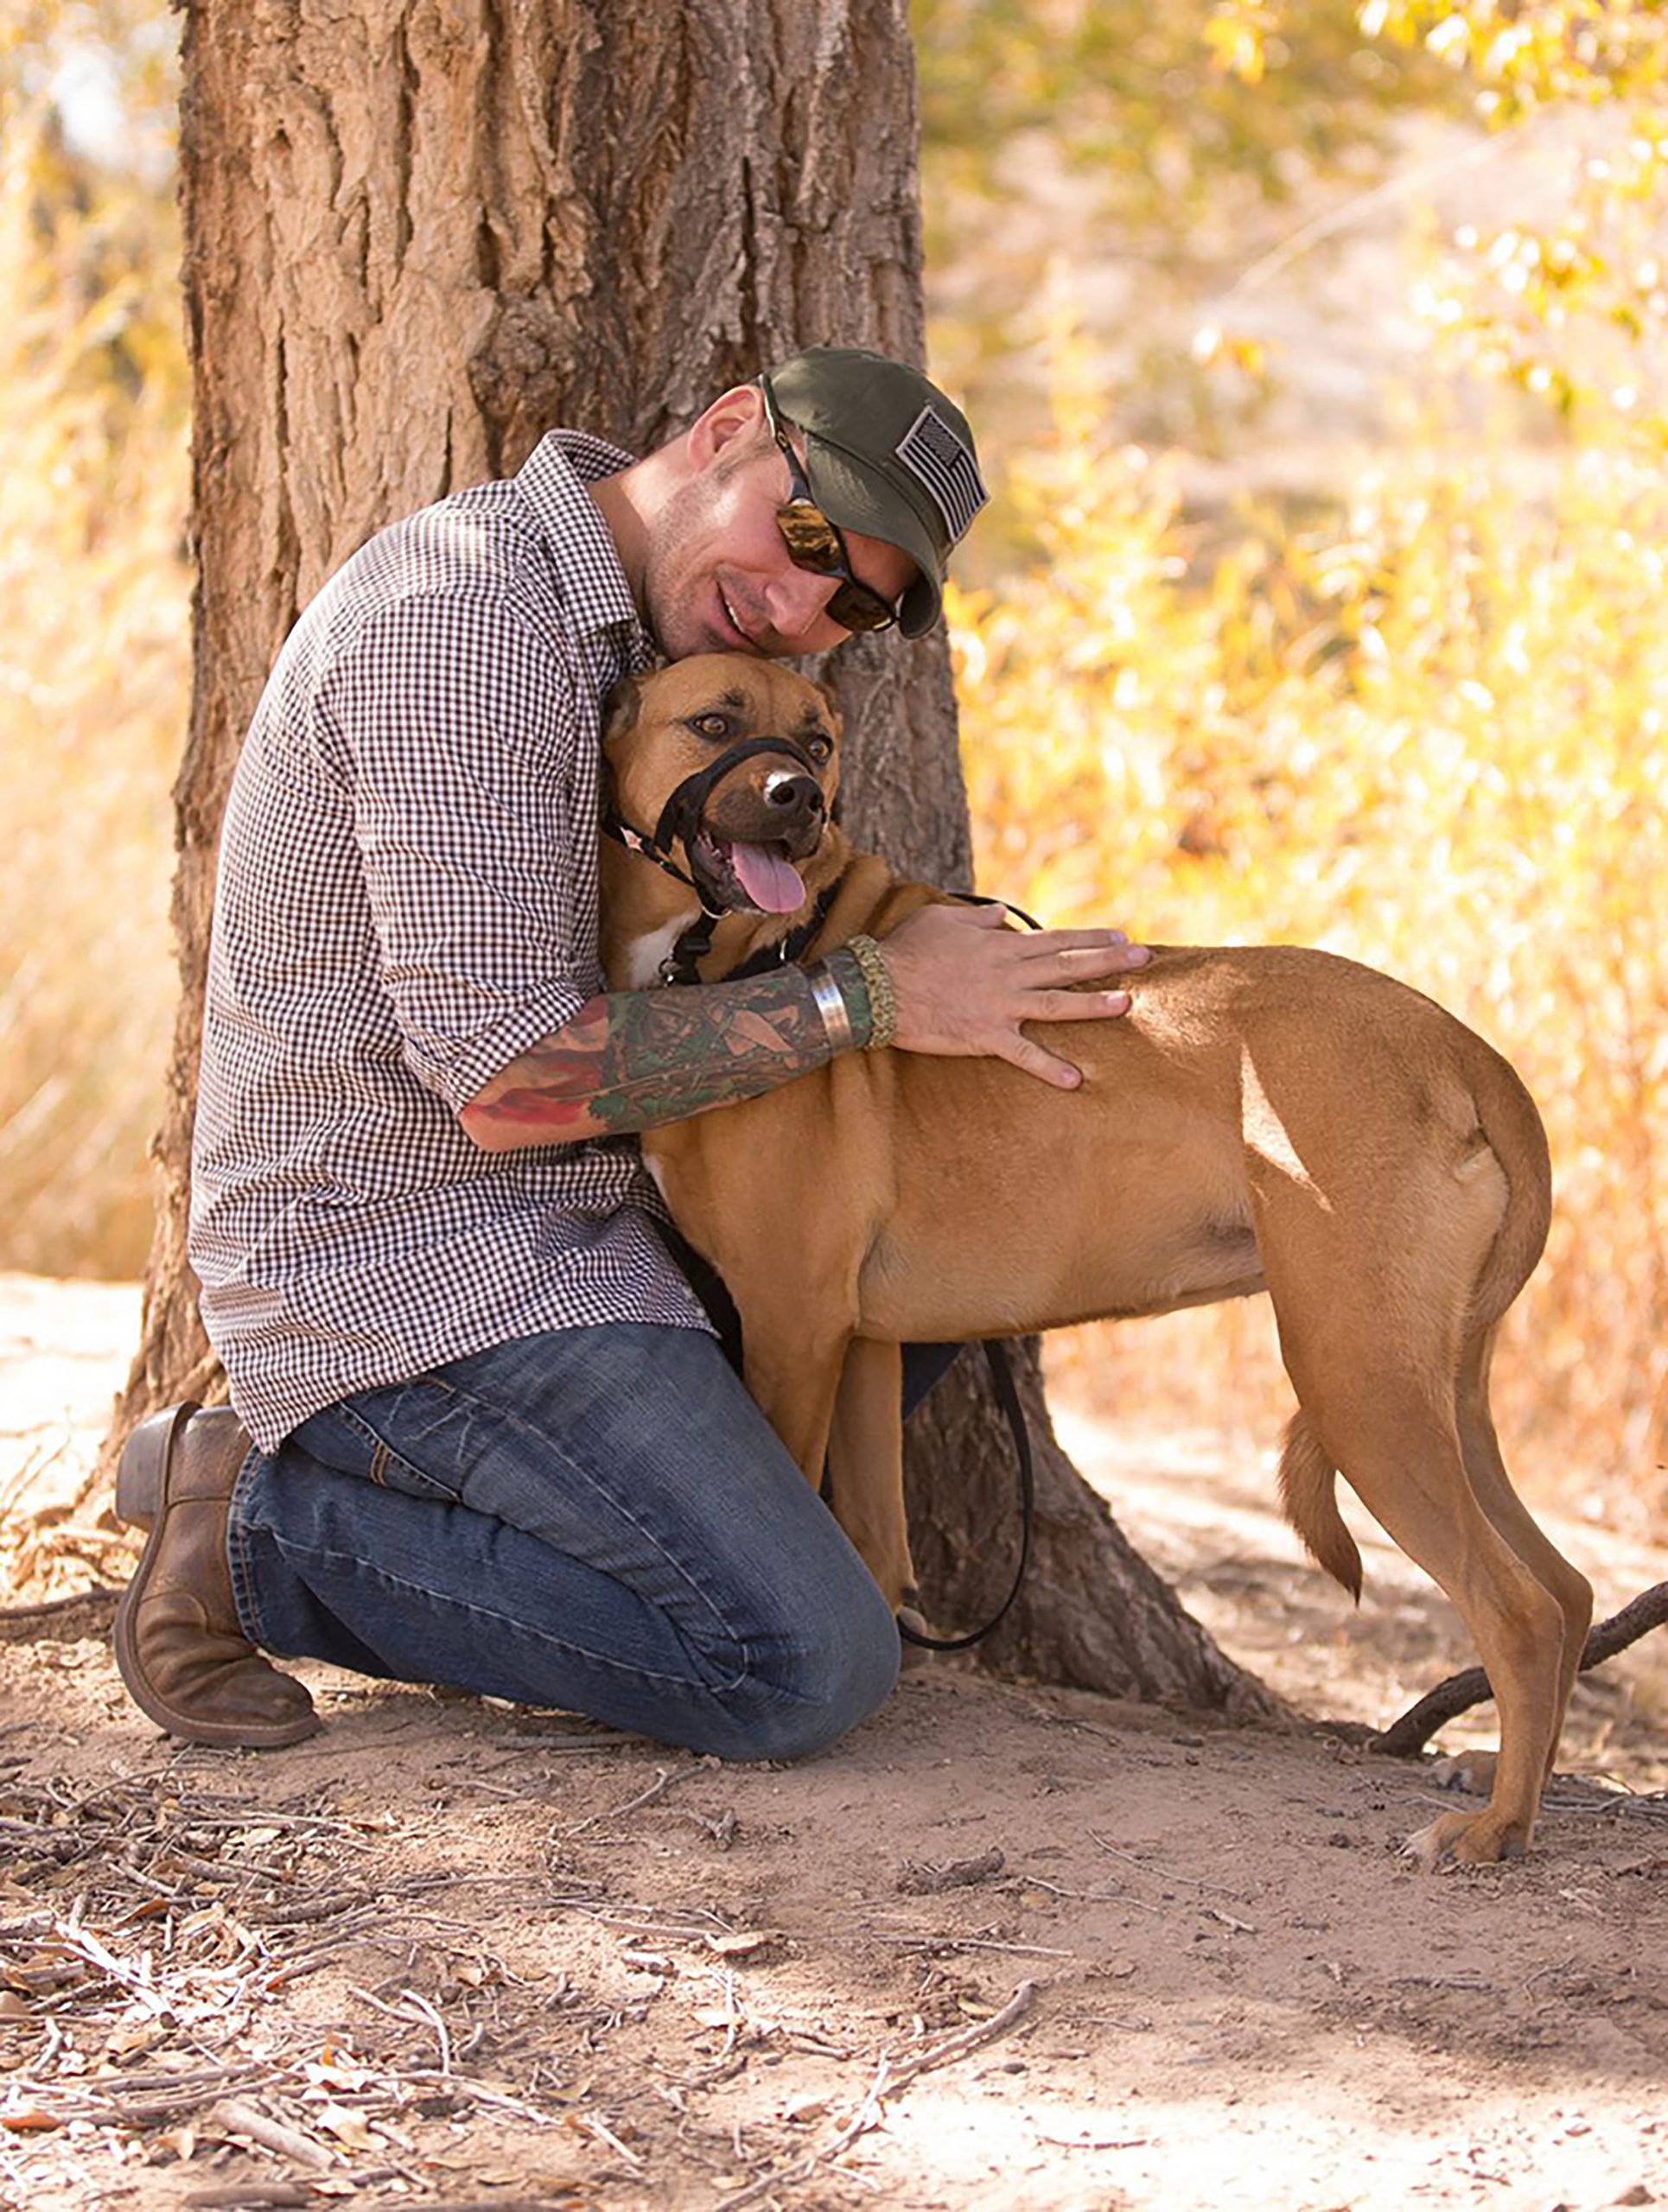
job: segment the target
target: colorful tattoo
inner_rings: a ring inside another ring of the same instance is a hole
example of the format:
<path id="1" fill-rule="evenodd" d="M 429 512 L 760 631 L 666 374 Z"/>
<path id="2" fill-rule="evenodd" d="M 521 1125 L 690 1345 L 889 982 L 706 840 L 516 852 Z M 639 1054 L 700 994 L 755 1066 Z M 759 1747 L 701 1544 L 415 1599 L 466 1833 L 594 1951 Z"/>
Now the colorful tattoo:
<path id="1" fill-rule="evenodd" d="M 804 971 L 792 967 L 742 982 L 611 994 L 589 1001 L 571 1021 L 507 1065 L 462 1112 L 463 1127 L 487 1150 L 634 1133 L 753 1096 L 827 1063 L 831 1056 L 826 1033 Z"/>

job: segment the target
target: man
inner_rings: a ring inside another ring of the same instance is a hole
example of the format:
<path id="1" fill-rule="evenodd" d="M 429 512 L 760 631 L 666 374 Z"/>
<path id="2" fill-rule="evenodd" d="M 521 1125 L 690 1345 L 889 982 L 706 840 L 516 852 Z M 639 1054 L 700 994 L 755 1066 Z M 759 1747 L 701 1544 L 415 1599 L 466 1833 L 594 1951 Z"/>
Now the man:
<path id="1" fill-rule="evenodd" d="M 665 1244 L 631 1133 L 761 1092 L 869 1041 L 873 1009 L 855 957 L 675 994 L 604 994 L 595 959 L 601 701 L 624 674 L 695 652 L 820 654 L 857 629 L 931 627 L 949 553 L 984 498 L 962 415 L 916 371 L 870 353 L 818 348 L 717 399 L 685 435 L 638 461 L 583 434 L 551 433 L 515 478 L 453 498 L 373 537 L 318 594 L 285 645 L 242 753 L 224 825 L 194 1152 L 192 1256 L 236 1412 L 177 1408 L 137 1431 L 122 1459 L 118 1509 L 150 1535 L 116 1623 L 117 1659 L 136 1702 L 175 1737 L 203 1743 L 276 1747 L 318 1726 L 309 1693 L 262 1650 L 549 1706 L 729 1757 L 793 1757 L 827 1744 L 887 1695 L 899 1662 L 896 1630 L 872 1581 L 744 1393 Z M 1127 995 L 1066 993 L 1066 983 L 1124 972 L 1146 957 L 1112 931 L 1018 936 L 976 911 L 933 907 L 886 941 L 900 1049 L 1001 1055 L 1063 1086 L 1079 1077 L 1019 1025 L 1124 1011 Z"/>

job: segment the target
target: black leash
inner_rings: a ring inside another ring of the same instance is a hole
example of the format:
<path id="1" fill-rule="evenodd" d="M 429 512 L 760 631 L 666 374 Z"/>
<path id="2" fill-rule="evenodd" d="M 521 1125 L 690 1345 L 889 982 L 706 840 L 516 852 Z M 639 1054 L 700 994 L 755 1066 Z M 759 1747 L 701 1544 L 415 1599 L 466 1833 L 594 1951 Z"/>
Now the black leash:
<path id="1" fill-rule="evenodd" d="M 956 891 L 944 894 L 956 902 L 981 906 L 998 907 L 1022 922 L 1033 931 L 1041 931 L 1043 925 L 1027 912 L 1008 900 L 968 892 Z"/>
<path id="2" fill-rule="evenodd" d="M 1015 1379 L 1008 1345 L 996 1340 L 986 1340 L 984 1346 L 995 1394 L 1006 1419 L 1013 1439 L 1019 1471 L 1022 1507 L 1022 1545 L 1011 1586 L 999 1609 L 982 1627 L 956 1637 L 939 1637 L 913 1628 L 901 1618 L 897 1624 L 901 1639 L 919 1648 L 944 1653 L 968 1649 L 990 1635 L 1007 1616 L 1020 1593 L 1029 1564 L 1035 1525 L 1035 1482 L 1031 1440 Z"/>

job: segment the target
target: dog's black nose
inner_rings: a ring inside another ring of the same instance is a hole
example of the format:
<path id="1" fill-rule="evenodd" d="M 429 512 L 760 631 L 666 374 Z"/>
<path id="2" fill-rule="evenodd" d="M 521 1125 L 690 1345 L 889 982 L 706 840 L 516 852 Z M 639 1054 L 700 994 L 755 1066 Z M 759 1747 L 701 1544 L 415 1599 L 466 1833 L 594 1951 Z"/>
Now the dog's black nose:
<path id="1" fill-rule="evenodd" d="M 784 774 L 768 779 L 765 794 L 769 805 L 799 819 L 813 818 L 821 814 L 824 805 L 823 792 L 813 778 L 803 774 Z"/>

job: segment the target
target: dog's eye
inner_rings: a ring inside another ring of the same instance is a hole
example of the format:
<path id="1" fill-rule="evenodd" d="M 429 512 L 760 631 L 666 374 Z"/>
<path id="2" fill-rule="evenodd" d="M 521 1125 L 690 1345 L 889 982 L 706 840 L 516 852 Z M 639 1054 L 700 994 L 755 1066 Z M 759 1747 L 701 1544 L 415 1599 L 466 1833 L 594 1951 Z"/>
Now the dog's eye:
<path id="1" fill-rule="evenodd" d="M 688 726 L 697 734 L 708 738 L 716 739 L 728 736 L 730 732 L 730 719 L 723 713 L 714 711 L 702 714 L 691 717 Z"/>
<path id="2" fill-rule="evenodd" d="M 820 766 L 826 763 L 831 757 L 833 748 L 831 739 L 820 734 L 813 734 L 805 741 L 805 749 L 812 761 Z"/>

